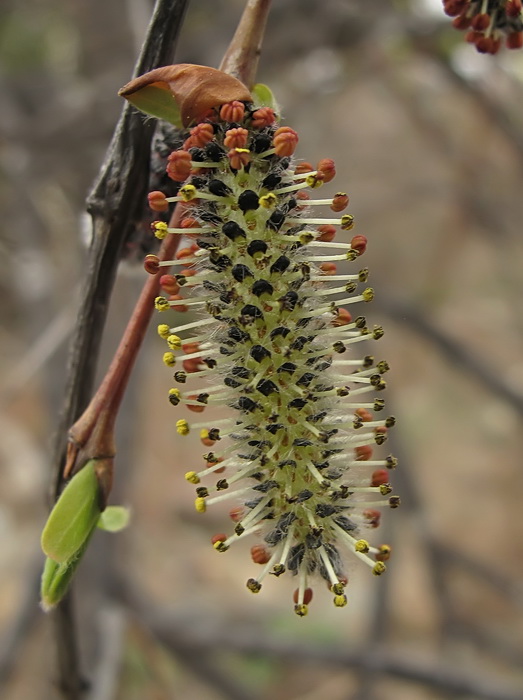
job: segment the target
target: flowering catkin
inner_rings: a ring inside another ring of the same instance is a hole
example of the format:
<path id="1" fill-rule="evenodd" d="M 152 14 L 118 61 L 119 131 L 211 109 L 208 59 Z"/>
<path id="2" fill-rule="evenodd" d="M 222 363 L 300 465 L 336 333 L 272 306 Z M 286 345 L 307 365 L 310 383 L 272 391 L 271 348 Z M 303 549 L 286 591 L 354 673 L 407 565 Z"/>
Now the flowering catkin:
<path id="1" fill-rule="evenodd" d="M 168 175 L 181 185 L 177 196 L 168 198 L 156 191 L 148 197 L 154 211 L 165 211 L 169 202 L 179 202 L 185 211 L 179 229 L 158 221 L 152 225 L 157 236 L 189 236 L 193 245 L 178 252 L 176 260 L 161 263 L 154 255 L 146 258 L 146 268 L 155 273 L 160 265 L 174 266 L 174 274 L 161 277 L 166 296 L 156 298 L 157 310 L 196 311 L 197 320 L 157 329 L 169 346 L 163 361 L 174 370 L 175 385 L 169 391 L 169 401 L 200 413 L 208 406 L 223 407 L 227 417 L 214 421 L 178 419 L 176 427 L 181 436 L 197 430 L 207 449 L 202 466 L 188 472 L 185 479 L 197 486 L 195 506 L 198 512 L 225 501 L 231 504 L 232 533 L 213 536 L 213 547 L 220 553 L 251 533 L 259 538 L 250 553 L 262 571 L 246 582 L 251 592 L 258 592 L 268 574 L 279 576 L 287 571 L 296 576 L 295 612 L 303 616 L 312 597 L 311 580 L 317 575 L 327 581 L 337 607 L 346 605 L 343 551 L 350 550 L 378 575 L 384 572 L 391 547 L 370 545 L 361 533 L 378 526 L 381 506 L 396 507 L 399 503 L 388 482 L 388 470 L 396 466 L 395 457 L 373 458 L 373 446 L 384 442 L 395 418 L 374 418 L 374 412 L 382 412 L 387 363 L 357 352 L 360 343 L 380 339 L 382 327 L 369 328 L 364 317 L 353 315 L 344 307 L 372 301 L 373 289 L 365 286 L 369 272 L 358 264 L 366 246 L 366 237 L 357 234 L 348 242 L 334 242 L 335 233 L 351 231 L 354 217 L 343 213 L 349 201 L 345 193 L 314 200 L 312 192 L 335 177 L 334 163 L 326 158 L 315 167 L 292 159 L 299 138 L 293 129 L 278 124 L 273 110 L 234 100 L 212 111 L 192 129 L 183 147 L 169 156 Z M 336 262 L 351 263 L 349 271 L 336 272 Z M 330 210 L 328 217 L 317 213 Z"/>

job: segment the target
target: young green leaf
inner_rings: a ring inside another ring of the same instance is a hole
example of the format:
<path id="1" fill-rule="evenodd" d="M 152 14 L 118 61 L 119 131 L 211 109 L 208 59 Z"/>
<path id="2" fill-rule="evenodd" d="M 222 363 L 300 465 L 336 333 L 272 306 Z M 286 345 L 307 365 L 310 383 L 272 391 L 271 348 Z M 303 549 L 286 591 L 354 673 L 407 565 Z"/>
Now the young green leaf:
<path id="1" fill-rule="evenodd" d="M 74 557 L 64 563 L 59 563 L 48 557 L 45 562 L 44 568 L 41 581 L 41 606 L 44 611 L 48 612 L 56 606 L 64 596 L 67 591 L 76 570 L 86 549 L 91 535 L 94 530 L 94 526 L 87 538 Z"/>
<path id="2" fill-rule="evenodd" d="M 99 495 L 99 488 L 94 467 L 94 461 L 90 460 L 72 479 L 65 488 L 50 514 L 41 536 L 41 544 L 43 552 L 57 563 L 67 563 L 75 556 L 88 539 L 100 516 Z"/>
<path id="3" fill-rule="evenodd" d="M 279 106 L 275 98 L 273 93 L 267 85 L 259 83 L 256 83 L 251 91 L 254 103 L 257 108 L 265 107 L 269 107 L 274 110 L 276 114 L 280 113 Z"/>
<path id="4" fill-rule="evenodd" d="M 171 92 L 165 87 L 152 84 L 144 87 L 127 97 L 128 101 L 141 111 L 149 115 L 166 121 L 180 128 L 182 127 L 182 121 L 179 107 Z"/>
<path id="5" fill-rule="evenodd" d="M 122 506 L 108 506 L 98 519 L 97 527 L 108 532 L 118 532 L 125 528 L 129 523 L 130 517 L 130 513 L 129 509 Z"/>

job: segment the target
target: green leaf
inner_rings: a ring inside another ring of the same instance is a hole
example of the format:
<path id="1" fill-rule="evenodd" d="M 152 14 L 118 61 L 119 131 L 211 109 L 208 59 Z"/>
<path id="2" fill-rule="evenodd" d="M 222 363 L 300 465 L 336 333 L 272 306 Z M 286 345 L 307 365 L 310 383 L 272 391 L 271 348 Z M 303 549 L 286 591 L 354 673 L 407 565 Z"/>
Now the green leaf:
<path id="1" fill-rule="evenodd" d="M 271 107 L 278 115 L 280 112 L 279 106 L 270 88 L 266 84 L 256 83 L 251 92 L 254 99 L 254 105 L 259 108 L 262 107 Z"/>
<path id="2" fill-rule="evenodd" d="M 45 554 L 56 562 L 61 563 L 69 562 L 79 551 L 89 538 L 100 516 L 99 495 L 99 488 L 94 467 L 94 460 L 90 460 L 71 480 L 65 488 L 50 514 L 41 536 L 41 546 Z"/>
<path id="3" fill-rule="evenodd" d="M 130 517 L 130 513 L 129 509 L 122 506 L 108 506 L 98 519 L 97 527 L 108 532 L 118 532 L 125 528 L 129 523 Z"/>
<path id="4" fill-rule="evenodd" d="M 63 563 L 59 563 L 48 557 L 45 562 L 44 568 L 41 581 L 41 606 L 44 611 L 48 612 L 56 606 L 65 595 L 88 544 L 91 535 L 95 528 L 93 527 L 86 540 L 73 558 Z"/>
<path id="5" fill-rule="evenodd" d="M 146 114 L 166 121 L 182 129 L 182 122 L 180 110 L 170 90 L 154 85 L 148 85 L 127 96 L 126 94 L 126 99 L 135 107 Z"/>

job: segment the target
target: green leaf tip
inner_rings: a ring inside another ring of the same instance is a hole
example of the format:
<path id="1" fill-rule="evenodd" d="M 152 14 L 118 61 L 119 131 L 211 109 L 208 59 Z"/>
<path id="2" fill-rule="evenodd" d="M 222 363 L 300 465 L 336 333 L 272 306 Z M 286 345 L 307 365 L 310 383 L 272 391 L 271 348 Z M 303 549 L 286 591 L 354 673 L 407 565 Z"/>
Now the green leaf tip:
<path id="1" fill-rule="evenodd" d="M 130 518 L 130 513 L 129 509 L 122 506 L 108 506 L 98 519 L 97 527 L 108 532 L 116 533 L 124 529 L 129 524 Z"/>
<path id="2" fill-rule="evenodd" d="M 53 560 L 60 564 L 69 562 L 79 551 L 89 538 L 100 516 L 99 493 L 99 487 L 95 471 L 95 463 L 92 459 L 76 474 L 66 486 L 51 512 L 42 533 L 41 540 L 41 546 L 44 553 Z"/>
<path id="3" fill-rule="evenodd" d="M 258 82 L 251 90 L 254 104 L 257 108 L 266 107 L 273 109 L 276 114 L 280 114 L 280 109 L 272 91 L 267 85 Z"/>

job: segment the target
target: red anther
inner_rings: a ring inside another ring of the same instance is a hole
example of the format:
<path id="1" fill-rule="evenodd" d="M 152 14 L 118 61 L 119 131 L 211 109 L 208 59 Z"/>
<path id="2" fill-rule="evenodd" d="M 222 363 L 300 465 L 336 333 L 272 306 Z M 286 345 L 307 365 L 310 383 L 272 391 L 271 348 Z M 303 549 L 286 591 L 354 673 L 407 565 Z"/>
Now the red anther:
<path id="1" fill-rule="evenodd" d="M 184 182 L 189 176 L 191 169 L 191 156 L 187 151 L 181 150 L 172 152 L 168 157 L 167 170 L 168 176 L 175 181 L 180 182 Z"/>
<path id="2" fill-rule="evenodd" d="M 193 256 L 193 251 L 189 248 L 184 248 L 177 251 L 176 256 L 175 256 L 177 260 L 181 260 L 185 258 L 188 258 Z"/>
<path id="3" fill-rule="evenodd" d="M 522 4 L 521 0 L 509 0 L 505 6 L 505 12 L 508 17 L 515 18 L 519 17 L 522 10 Z"/>
<path id="4" fill-rule="evenodd" d="M 330 224 L 326 224 L 318 227 L 318 231 L 322 234 L 316 239 L 323 242 L 329 242 L 333 241 L 336 235 L 337 231 L 335 226 Z M 337 268 L 334 266 L 334 270 Z"/>
<path id="5" fill-rule="evenodd" d="M 152 275 L 156 275 L 160 270 L 160 264 L 159 266 L 160 261 L 157 255 L 150 254 L 145 256 L 144 263 L 144 268 L 147 273 Z"/>
<path id="6" fill-rule="evenodd" d="M 344 308 L 339 308 L 337 317 L 332 321 L 332 326 L 338 327 L 346 325 L 352 321 L 352 316 L 348 310 Z"/>
<path id="7" fill-rule="evenodd" d="M 509 49 L 518 49 L 522 48 L 523 44 L 523 32 L 513 32 L 508 34 L 506 40 L 506 44 Z"/>
<path id="8" fill-rule="evenodd" d="M 490 37 L 491 41 L 491 44 L 489 53 L 493 55 L 497 54 L 499 50 L 501 47 L 501 38 L 498 38 Z"/>
<path id="9" fill-rule="evenodd" d="M 185 360 L 181 363 L 184 369 L 189 374 L 198 372 L 200 370 L 202 363 L 200 358 L 192 358 L 194 359 Z M 214 442 L 210 443 L 214 445 Z"/>
<path id="10" fill-rule="evenodd" d="M 253 562 L 259 564 L 266 564 L 270 560 L 271 556 L 265 546 L 259 544 L 251 547 L 250 551 Z"/>
<path id="11" fill-rule="evenodd" d="M 475 32 L 475 31 L 471 29 L 465 35 L 465 41 L 468 43 L 476 44 L 478 40 L 483 38 L 483 35 L 479 32 Z"/>
<path id="12" fill-rule="evenodd" d="M 208 436 L 208 431 L 203 431 L 200 435 L 200 441 L 204 446 L 208 447 L 212 447 L 215 443 L 215 441 L 210 439 Z"/>
<path id="13" fill-rule="evenodd" d="M 266 107 L 262 107 L 254 112 L 252 115 L 252 126 L 255 128 L 261 128 L 272 125 L 276 120 L 276 116 L 273 109 Z"/>
<path id="14" fill-rule="evenodd" d="M 224 461 L 225 460 L 221 457 L 215 459 L 215 461 L 211 462 L 207 462 L 206 465 L 208 468 L 215 465 L 216 464 Z M 215 469 L 214 468 L 214 473 L 217 474 L 223 473 L 226 469 L 226 466 Z"/>
<path id="15" fill-rule="evenodd" d="M 245 107 L 243 103 L 239 101 L 234 101 L 224 104 L 220 109 L 220 117 L 223 121 L 231 123 L 238 122 L 242 122 L 245 112 Z"/>
<path id="16" fill-rule="evenodd" d="M 359 446 L 354 449 L 355 455 L 357 461 L 367 461 L 371 459 L 373 454 L 373 450 L 371 446 L 368 445 Z"/>
<path id="17" fill-rule="evenodd" d="M 310 200 L 310 196 L 309 193 L 303 190 L 299 190 L 295 195 L 296 200 Z"/>
<path id="18" fill-rule="evenodd" d="M 202 148 L 211 141 L 213 140 L 214 136 L 214 130 L 211 124 L 207 123 L 198 124 L 190 130 L 190 136 L 188 140 L 192 141 L 190 145 Z"/>
<path id="19" fill-rule="evenodd" d="M 166 198 L 165 194 L 159 191 L 153 191 L 148 194 L 148 200 L 149 206 L 153 211 L 158 212 L 164 212 L 168 210 L 169 205 Z"/>
<path id="20" fill-rule="evenodd" d="M 187 405 L 187 408 L 193 412 L 197 413 L 201 413 L 205 410 L 206 406 L 207 405 L 201 404 L 199 405 Z M 190 400 L 197 400 L 197 396 L 196 394 L 186 397 Z"/>
<path id="21" fill-rule="evenodd" d="M 452 24 L 456 29 L 460 30 L 464 30 L 469 28 L 471 24 L 471 18 L 465 15 L 461 15 L 454 18 Z"/>
<path id="22" fill-rule="evenodd" d="M 245 148 L 247 144 L 249 133 L 246 128 L 234 128 L 229 130 L 225 133 L 224 144 L 227 148 Z"/>
<path id="23" fill-rule="evenodd" d="M 333 275 L 337 272 L 337 267 L 335 263 L 329 262 L 325 262 L 327 263 L 322 263 L 319 265 L 319 269 L 327 275 Z"/>
<path id="24" fill-rule="evenodd" d="M 355 415 L 359 417 L 363 422 L 369 422 L 373 420 L 373 415 L 367 409 L 363 408 L 359 408 L 355 410 Z"/>
<path id="25" fill-rule="evenodd" d="M 184 312 L 188 311 L 188 306 L 180 304 L 176 304 L 171 307 L 174 311 Z M 179 301 L 184 299 L 185 298 L 178 294 L 173 295 L 169 296 L 169 301 Z"/>
<path id="26" fill-rule="evenodd" d="M 317 165 L 316 170 L 322 173 L 323 177 L 323 182 L 326 183 L 331 181 L 335 177 L 336 173 L 335 164 L 332 159 L 327 158 L 319 161 Z"/>
<path id="27" fill-rule="evenodd" d="M 478 39 L 477 40 L 475 44 L 477 51 L 484 54 L 489 53 L 490 42 L 488 37 L 483 36 Z"/>
<path id="28" fill-rule="evenodd" d="M 218 542 L 224 542 L 228 539 L 227 538 L 226 534 L 222 533 L 218 533 L 220 534 L 216 534 L 211 538 L 211 542 L 213 545 Z"/>
<path id="29" fill-rule="evenodd" d="M 162 288 L 167 294 L 174 295 L 178 294 L 180 288 L 174 276 L 169 274 L 161 276 L 160 280 L 160 284 Z"/>
<path id="30" fill-rule="evenodd" d="M 373 556 L 376 561 L 381 561 L 383 562 L 389 560 L 392 552 L 390 545 L 380 545 L 379 549 L 380 551 Z"/>
<path id="31" fill-rule="evenodd" d="M 292 128 L 284 126 L 277 129 L 273 138 L 273 144 L 276 154 L 281 157 L 287 157 L 293 155 L 299 139 L 298 134 Z"/>
<path id="32" fill-rule="evenodd" d="M 306 588 L 304 591 L 303 600 L 304 605 L 308 605 L 311 601 L 313 597 L 313 590 L 310 588 Z M 296 589 L 293 594 L 293 600 L 295 604 L 298 604 L 299 596 L 299 589 Z"/>
<path id="33" fill-rule="evenodd" d="M 195 218 L 191 217 L 187 217 L 181 220 L 180 227 L 183 228 L 189 229 L 192 228 L 199 228 L 200 224 Z M 189 235 L 190 231 L 188 231 Z"/>
<path id="34" fill-rule="evenodd" d="M 192 252 L 194 253 L 195 252 L 198 250 L 200 250 L 200 246 L 196 243 L 192 243 L 190 247 Z"/>
<path id="35" fill-rule="evenodd" d="M 367 239 L 365 235 L 358 234 L 352 238 L 350 244 L 352 249 L 358 252 L 359 255 L 364 255 L 367 245 Z"/>
<path id="36" fill-rule="evenodd" d="M 444 10 L 447 15 L 453 17 L 458 15 L 462 13 L 467 4 L 468 0 L 444 0 Z"/>
<path id="37" fill-rule="evenodd" d="M 187 343 L 182 345 L 182 351 L 186 354 L 192 354 L 199 351 L 200 347 L 198 342 L 194 342 L 192 343 Z"/>
<path id="38" fill-rule="evenodd" d="M 484 31 L 489 27 L 491 20 L 490 14 L 485 13 L 481 13 L 472 18 L 471 23 L 472 28 L 476 31 L 480 32 Z"/>
<path id="39" fill-rule="evenodd" d="M 229 516 L 234 522 L 238 522 L 243 518 L 245 511 L 245 509 L 241 506 L 234 506 L 229 512 Z"/>
<path id="40" fill-rule="evenodd" d="M 249 151 L 236 148 L 232 148 L 227 154 L 231 168 L 235 170 L 240 170 L 249 163 L 251 159 L 251 155 Z"/>
<path id="41" fill-rule="evenodd" d="M 295 175 L 301 174 L 305 174 L 310 172 L 314 170 L 313 166 L 309 163 L 307 162 L 304 162 L 297 164 L 294 170 Z"/>
<path id="42" fill-rule="evenodd" d="M 347 194 L 343 193 L 336 193 L 333 199 L 330 209 L 336 212 L 341 212 L 347 207 L 349 202 L 349 198 Z"/>
<path id="43" fill-rule="evenodd" d="M 380 486 L 389 482 L 389 474 L 387 470 L 383 469 L 378 469 L 373 472 L 371 478 L 371 486 Z"/>
<path id="44" fill-rule="evenodd" d="M 373 528 L 377 528 L 379 526 L 380 522 L 381 515 L 380 511 L 373 509 L 367 509 L 363 511 L 363 516 L 366 522 L 366 525 Z"/>
<path id="45" fill-rule="evenodd" d="M 180 271 L 180 274 L 185 277 L 191 277 L 196 275 L 198 273 L 197 272 L 194 268 L 190 268 L 188 269 L 184 269 Z"/>

